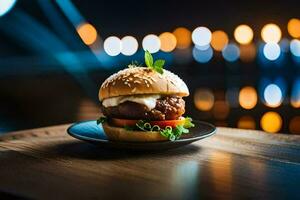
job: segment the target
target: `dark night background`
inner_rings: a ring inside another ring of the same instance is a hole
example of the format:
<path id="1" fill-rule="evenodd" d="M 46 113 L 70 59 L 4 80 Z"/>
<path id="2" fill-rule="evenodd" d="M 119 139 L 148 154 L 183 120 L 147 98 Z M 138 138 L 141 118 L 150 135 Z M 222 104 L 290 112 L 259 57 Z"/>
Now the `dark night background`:
<path id="1" fill-rule="evenodd" d="M 85 20 L 95 26 L 102 41 L 112 35 L 120 37 L 131 35 L 137 38 L 139 45 L 139 51 L 133 56 L 128 57 L 121 55 L 112 58 L 102 52 L 99 60 L 81 40 L 72 24 L 63 13 L 55 1 L 47 1 L 19 0 L 11 10 L 5 15 L 0 17 L 0 133 L 11 131 L 73 122 L 77 121 L 97 118 L 99 114 L 98 89 L 103 81 L 112 73 L 124 67 L 134 59 L 142 62 L 143 52 L 141 48 L 141 42 L 144 36 L 151 33 L 158 35 L 163 32 L 167 31 L 171 32 L 178 27 L 183 26 L 191 31 L 200 26 L 206 26 L 212 31 L 221 29 L 228 34 L 230 41 L 234 41 L 233 32 L 236 27 L 241 24 L 248 24 L 254 31 L 254 42 L 258 49 L 261 42 L 260 32 L 263 26 L 268 23 L 276 23 L 281 29 L 283 38 L 291 39 L 286 27 L 288 22 L 291 18 L 300 18 L 300 3 L 296 1 L 190 1 L 94 1 L 72 0 L 73 3 Z M 170 53 L 159 52 L 153 56 L 167 59 L 167 68 L 176 73 L 185 80 L 190 89 L 191 95 L 186 99 L 187 105 L 187 114 L 195 119 L 205 120 L 221 126 L 247 128 L 247 126 L 237 126 L 241 118 L 246 119 L 245 124 L 250 123 L 252 128 L 261 129 L 260 121 L 263 114 L 269 111 L 278 113 L 281 117 L 283 122 L 279 132 L 290 133 L 300 133 L 299 108 L 292 107 L 289 102 L 291 90 L 295 81 L 300 75 L 300 65 L 294 62 L 290 52 L 283 53 L 284 57 L 279 63 L 273 63 L 263 67 L 258 55 L 252 62 L 245 63 L 239 60 L 233 63 L 227 63 L 219 52 L 214 52 L 214 56 L 209 62 L 204 64 L 196 62 L 192 57 L 192 46 L 183 52 L 176 50 Z M 284 81 L 286 94 L 281 105 L 275 108 L 267 107 L 260 99 L 260 83 L 266 79 L 279 79 Z M 232 89 L 239 89 L 245 86 L 253 86 L 257 91 L 259 96 L 257 105 L 252 110 L 246 110 L 227 102 L 228 91 Z M 199 88 L 212 91 L 216 102 L 211 110 L 206 112 L 196 109 L 194 102 L 194 93 Z M 75 61 L 72 56 L 76 57 Z"/>

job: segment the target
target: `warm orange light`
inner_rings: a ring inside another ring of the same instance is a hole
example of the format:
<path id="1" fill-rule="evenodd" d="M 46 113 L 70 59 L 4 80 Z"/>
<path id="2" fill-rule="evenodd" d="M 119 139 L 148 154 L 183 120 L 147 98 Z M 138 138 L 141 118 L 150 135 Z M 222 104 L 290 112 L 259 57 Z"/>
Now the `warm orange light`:
<path id="1" fill-rule="evenodd" d="M 264 26 L 261 32 L 261 36 L 264 41 L 264 42 L 268 43 L 271 42 L 278 43 L 280 41 L 281 37 L 281 31 L 279 27 L 275 24 L 268 24 Z"/>
<path id="2" fill-rule="evenodd" d="M 242 116 L 239 120 L 237 126 L 238 128 L 247 129 L 254 129 L 256 128 L 256 124 L 254 118 L 250 116 Z"/>
<path id="3" fill-rule="evenodd" d="M 96 41 L 97 37 L 97 32 L 95 28 L 90 24 L 86 23 L 85 23 L 83 24 L 82 24 L 77 27 L 77 31 L 79 35 L 82 40 L 86 45 L 90 45 L 94 43 Z"/>
<path id="4" fill-rule="evenodd" d="M 217 51 L 222 51 L 225 46 L 227 45 L 229 40 L 227 35 L 224 31 L 218 30 L 219 31 L 214 31 L 212 34 L 211 46 Z"/>
<path id="5" fill-rule="evenodd" d="M 176 38 L 172 33 L 168 32 L 163 32 L 165 33 L 160 34 L 159 38 L 161 43 L 161 47 L 160 48 L 161 50 L 166 52 L 170 52 L 175 49 L 177 43 L 177 39 Z"/>
<path id="6" fill-rule="evenodd" d="M 254 60 L 256 55 L 256 48 L 254 44 L 255 43 L 249 43 L 251 44 L 241 45 L 240 48 L 240 59 L 244 62 L 250 62 Z"/>
<path id="7" fill-rule="evenodd" d="M 290 102 L 293 107 L 296 108 L 300 108 L 300 100 L 299 99 L 295 100 L 291 99 L 291 102 Z"/>
<path id="8" fill-rule="evenodd" d="M 219 101 L 215 101 L 213 108 L 213 114 L 216 119 L 221 120 L 225 120 L 228 115 L 230 111 L 230 109 L 228 103 L 226 101 L 218 100 Z"/>
<path id="9" fill-rule="evenodd" d="M 247 25 L 243 25 L 245 24 L 241 25 L 240 25 L 235 29 L 234 34 L 235 40 L 241 44 L 249 44 L 253 39 L 253 30 Z"/>
<path id="10" fill-rule="evenodd" d="M 289 129 L 291 133 L 296 134 L 300 134 L 300 116 L 297 116 L 293 118 L 292 119 L 289 124 Z"/>
<path id="11" fill-rule="evenodd" d="M 206 89 L 197 89 L 194 95 L 194 103 L 197 109 L 199 109 L 201 111 L 208 111 L 213 107 L 214 103 L 214 96 L 212 92 L 210 90 Z"/>
<path id="12" fill-rule="evenodd" d="M 272 133 L 276 133 L 276 132 L 280 131 L 280 130 L 282 126 L 282 119 L 280 115 L 278 113 L 274 112 L 266 112 L 262 117 L 260 122 L 261 126 L 264 131 Z"/>
<path id="13" fill-rule="evenodd" d="M 188 29 L 183 27 L 178 27 L 180 28 L 175 29 L 173 33 L 175 36 L 177 40 L 177 48 L 182 49 L 188 48 L 191 44 L 191 33 Z"/>
<path id="14" fill-rule="evenodd" d="M 300 20 L 295 18 L 294 18 L 290 20 L 289 21 L 287 27 L 288 31 L 291 36 L 295 38 L 299 38 L 300 36 Z"/>
<path id="15" fill-rule="evenodd" d="M 240 90 L 239 97 L 239 102 L 242 108 L 243 107 L 245 109 L 251 109 L 255 107 L 257 103 L 257 99 L 258 99 L 256 90 L 255 89 L 255 88 L 248 86 L 246 86 Z"/>

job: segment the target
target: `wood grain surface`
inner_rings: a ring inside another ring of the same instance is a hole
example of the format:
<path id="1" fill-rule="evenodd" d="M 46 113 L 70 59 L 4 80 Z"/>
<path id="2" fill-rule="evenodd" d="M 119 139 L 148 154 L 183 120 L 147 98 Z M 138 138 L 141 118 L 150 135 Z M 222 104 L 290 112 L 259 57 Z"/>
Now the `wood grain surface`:
<path id="1" fill-rule="evenodd" d="M 66 129 L 69 125 L 58 126 L 10 133 L 0 137 L 0 194 L 5 197 L 15 197 L 49 199 L 198 199 L 202 197 L 226 199 L 231 198 L 276 199 L 291 199 L 300 198 L 300 136 L 277 134 L 267 134 L 263 132 L 225 128 L 218 128 L 217 133 L 211 137 L 181 148 L 159 152 L 140 152 L 105 149 L 74 139 L 66 134 Z"/>

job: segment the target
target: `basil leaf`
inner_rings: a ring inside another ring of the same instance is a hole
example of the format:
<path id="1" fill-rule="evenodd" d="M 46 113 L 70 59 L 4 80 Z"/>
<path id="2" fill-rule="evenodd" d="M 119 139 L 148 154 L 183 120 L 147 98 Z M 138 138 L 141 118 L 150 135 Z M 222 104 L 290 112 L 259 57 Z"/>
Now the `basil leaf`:
<path id="1" fill-rule="evenodd" d="M 164 66 L 165 62 L 165 60 L 159 59 L 154 62 L 154 66 L 158 68 L 162 68 Z"/>
<path id="2" fill-rule="evenodd" d="M 160 68 L 155 66 L 154 69 L 155 71 L 161 74 L 163 74 L 163 68 Z"/>
<path id="3" fill-rule="evenodd" d="M 163 74 L 163 67 L 165 63 L 165 60 L 161 59 L 159 59 L 154 62 L 153 58 L 149 51 L 147 49 L 145 52 L 145 63 L 149 69 L 153 70 L 161 74 Z"/>
<path id="4" fill-rule="evenodd" d="M 145 63 L 147 66 L 148 67 L 152 69 L 153 67 L 153 58 L 149 51 L 147 49 L 145 52 L 145 57 L 144 55 L 145 59 Z"/>

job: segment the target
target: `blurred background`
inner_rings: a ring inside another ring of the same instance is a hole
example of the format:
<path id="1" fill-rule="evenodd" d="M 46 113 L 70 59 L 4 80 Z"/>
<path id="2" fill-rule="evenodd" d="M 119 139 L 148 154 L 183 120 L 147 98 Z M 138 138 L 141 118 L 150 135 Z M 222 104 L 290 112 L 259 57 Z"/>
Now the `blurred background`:
<path id="1" fill-rule="evenodd" d="M 125 67 L 133 61 L 143 62 L 144 49 L 148 50 L 157 58 L 166 59 L 166 68 L 178 74 L 189 86 L 191 94 L 186 100 L 187 115 L 200 120 L 208 121 L 218 126 L 223 126 L 262 130 L 272 133 L 300 134 L 300 39 L 300 3 L 296 1 L 209 1 L 205 3 L 190 0 L 180 1 L 105 1 L 61 0 L 0 0 L 0 135 L 10 131 L 67 123 L 97 118 L 99 114 L 98 90 L 102 82 L 111 74 Z"/>

